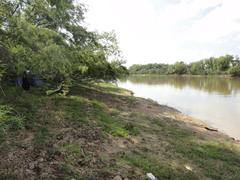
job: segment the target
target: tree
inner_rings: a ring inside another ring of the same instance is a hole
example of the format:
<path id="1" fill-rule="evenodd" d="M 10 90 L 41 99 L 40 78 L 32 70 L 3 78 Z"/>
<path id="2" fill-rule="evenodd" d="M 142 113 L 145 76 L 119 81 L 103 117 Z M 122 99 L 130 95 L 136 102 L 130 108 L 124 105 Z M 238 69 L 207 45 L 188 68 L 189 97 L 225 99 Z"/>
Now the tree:
<path id="1" fill-rule="evenodd" d="M 88 31 L 86 27 L 82 26 L 85 10 L 84 6 L 80 4 L 76 5 L 73 0 L 2 0 L 0 8 L 1 8 L 0 29 L 3 35 L 0 37 L 0 41 L 7 50 L 11 58 L 6 63 L 6 67 L 7 75 L 18 75 L 28 68 L 34 72 L 41 75 L 47 80 L 60 83 L 88 79 L 95 79 L 111 80 L 117 78 L 124 68 L 122 65 L 124 63 L 120 56 L 120 52 L 114 32 L 100 34 Z"/>
<path id="2" fill-rule="evenodd" d="M 230 67 L 230 63 L 233 61 L 234 57 L 229 55 L 225 55 L 227 56 L 222 56 L 218 58 L 216 62 L 217 64 L 218 70 L 221 71 L 227 71 Z"/>
<path id="3" fill-rule="evenodd" d="M 184 62 L 180 61 L 182 62 L 176 62 L 173 66 L 173 74 L 177 74 L 180 75 L 188 73 L 187 72 L 187 66 Z"/>
<path id="4" fill-rule="evenodd" d="M 5 96 L 5 94 L 3 90 L 1 84 L 2 78 L 5 73 L 6 69 L 6 66 L 4 62 L 6 57 L 7 57 L 7 54 L 5 49 L 0 45 L 0 90 Z"/>
<path id="5" fill-rule="evenodd" d="M 133 65 L 129 68 L 129 72 L 133 74 L 176 74 L 180 75 L 182 74 L 201 75 L 222 74 L 228 74 L 230 68 L 231 68 L 240 64 L 240 61 L 238 57 L 234 57 L 230 55 L 224 55 L 226 56 L 216 57 L 212 57 L 198 61 L 190 63 L 191 64 L 186 64 L 183 62 L 178 62 L 174 64 L 149 64 L 141 65 L 137 64 Z"/>
<path id="6" fill-rule="evenodd" d="M 8 54 L 8 53 L 5 48 L 0 45 L 0 83 L 2 79 L 2 78 L 6 71 L 6 64 L 5 64 L 8 59 L 9 59 Z"/>
<path id="7" fill-rule="evenodd" d="M 204 62 L 206 61 L 199 61 L 197 62 L 190 63 L 189 68 L 189 73 L 193 75 L 204 75 L 206 74 L 205 67 L 206 67 Z"/>
<path id="8" fill-rule="evenodd" d="M 230 68 L 229 72 L 232 76 L 236 76 L 240 77 L 240 65 L 236 65 L 236 66 Z"/>
<path id="9" fill-rule="evenodd" d="M 231 68 L 229 70 L 229 74 L 231 74 L 233 76 L 238 76 L 239 78 L 240 74 L 240 61 L 238 56 L 236 57 L 234 57 L 236 58 L 232 60 L 231 64 Z"/>

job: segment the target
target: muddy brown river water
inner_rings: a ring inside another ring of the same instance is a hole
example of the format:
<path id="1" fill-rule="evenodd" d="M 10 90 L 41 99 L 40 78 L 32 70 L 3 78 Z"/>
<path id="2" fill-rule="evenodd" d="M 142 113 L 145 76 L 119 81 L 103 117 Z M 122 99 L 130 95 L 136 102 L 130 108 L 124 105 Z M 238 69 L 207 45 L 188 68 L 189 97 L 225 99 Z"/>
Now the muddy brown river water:
<path id="1" fill-rule="evenodd" d="M 118 86 L 134 91 L 135 96 L 153 99 L 159 103 L 173 107 L 188 115 L 195 117 L 205 122 L 209 125 L 235 138 L 240 139 L 240 79 L 235 79 L 211 76 L 209 77 L 182 76 L 184 77 L 176 76 L 145 75 L 132 75 L 126 79 L 118 82 Z"/>

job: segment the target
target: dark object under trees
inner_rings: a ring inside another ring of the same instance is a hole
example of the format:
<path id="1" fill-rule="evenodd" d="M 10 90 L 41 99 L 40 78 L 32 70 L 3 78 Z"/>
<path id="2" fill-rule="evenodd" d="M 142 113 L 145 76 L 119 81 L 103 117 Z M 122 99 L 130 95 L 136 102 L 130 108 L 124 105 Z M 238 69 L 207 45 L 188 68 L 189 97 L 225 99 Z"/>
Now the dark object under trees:
<path id="1" fill-rule="evenodd" d="M 16 81 L 16 85 L 21 87 L 25 90 L 28 91 L 30 89 L 31 85 L 32 87 L 41 86 L 43 83 L 42 79 L 38 77 L 39 76 L 33 74 L 28 70 L 26 71 L 24 71 L 23 75 L 18 77 L 17 77 Z"/>
<path id="2" fill-rule="evenodd" d="M 22 88 L 27 91 L 30 89 L 30 81 L 28 77 L 26 72 L 25 71 L 22 79 Z"/>

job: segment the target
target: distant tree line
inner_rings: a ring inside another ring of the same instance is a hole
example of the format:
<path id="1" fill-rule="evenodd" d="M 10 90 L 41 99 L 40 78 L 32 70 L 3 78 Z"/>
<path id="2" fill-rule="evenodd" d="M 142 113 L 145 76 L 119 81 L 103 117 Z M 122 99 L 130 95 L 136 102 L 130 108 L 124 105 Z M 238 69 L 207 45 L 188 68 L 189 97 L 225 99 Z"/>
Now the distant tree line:
<path id="1" fill-rule="evenodd" d="M 174 64 L 156 64 L 158 63 L 152 64 L 141 65 L 137 64 L 133 65 L 129 68 L 129 72 L 132 74 L 152 74 L 169 75 L 173 74 L 180 75 L 188 74 L 193 75 L 224 75 L 229 74 L 233 76 L 240 76 L 240 62 L 239 57 L 235 57 L 231 55 L 226 55 L 215 58 L 217 57 L 212 57 L 195 62 L 194 62 L 187 64 L 182 61 L 178 62 Z"/>

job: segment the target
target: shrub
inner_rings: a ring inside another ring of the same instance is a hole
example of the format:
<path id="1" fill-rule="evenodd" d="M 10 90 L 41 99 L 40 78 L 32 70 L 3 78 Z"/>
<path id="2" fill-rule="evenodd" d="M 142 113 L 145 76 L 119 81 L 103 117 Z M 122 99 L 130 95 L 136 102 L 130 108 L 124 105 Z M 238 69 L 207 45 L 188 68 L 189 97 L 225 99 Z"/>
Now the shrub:
<path id="1" fill-rule="evenodd" d="M 23 122 L 24 118 L 16 112 L 15 113 L 14 109 L 8 106 L 2 105 L 0 105 L 0 138 L 7 133 L 7 131 L 11 130 L 15 130 L 22 129 L 24 127 L 24 123 Z"/>
<path id="2" fill-rule="evenodd" d="M 233 76 L 240 76 L 240 65 L 239 65 L 232 67 L 229 71 L 229 73 Z"/>

